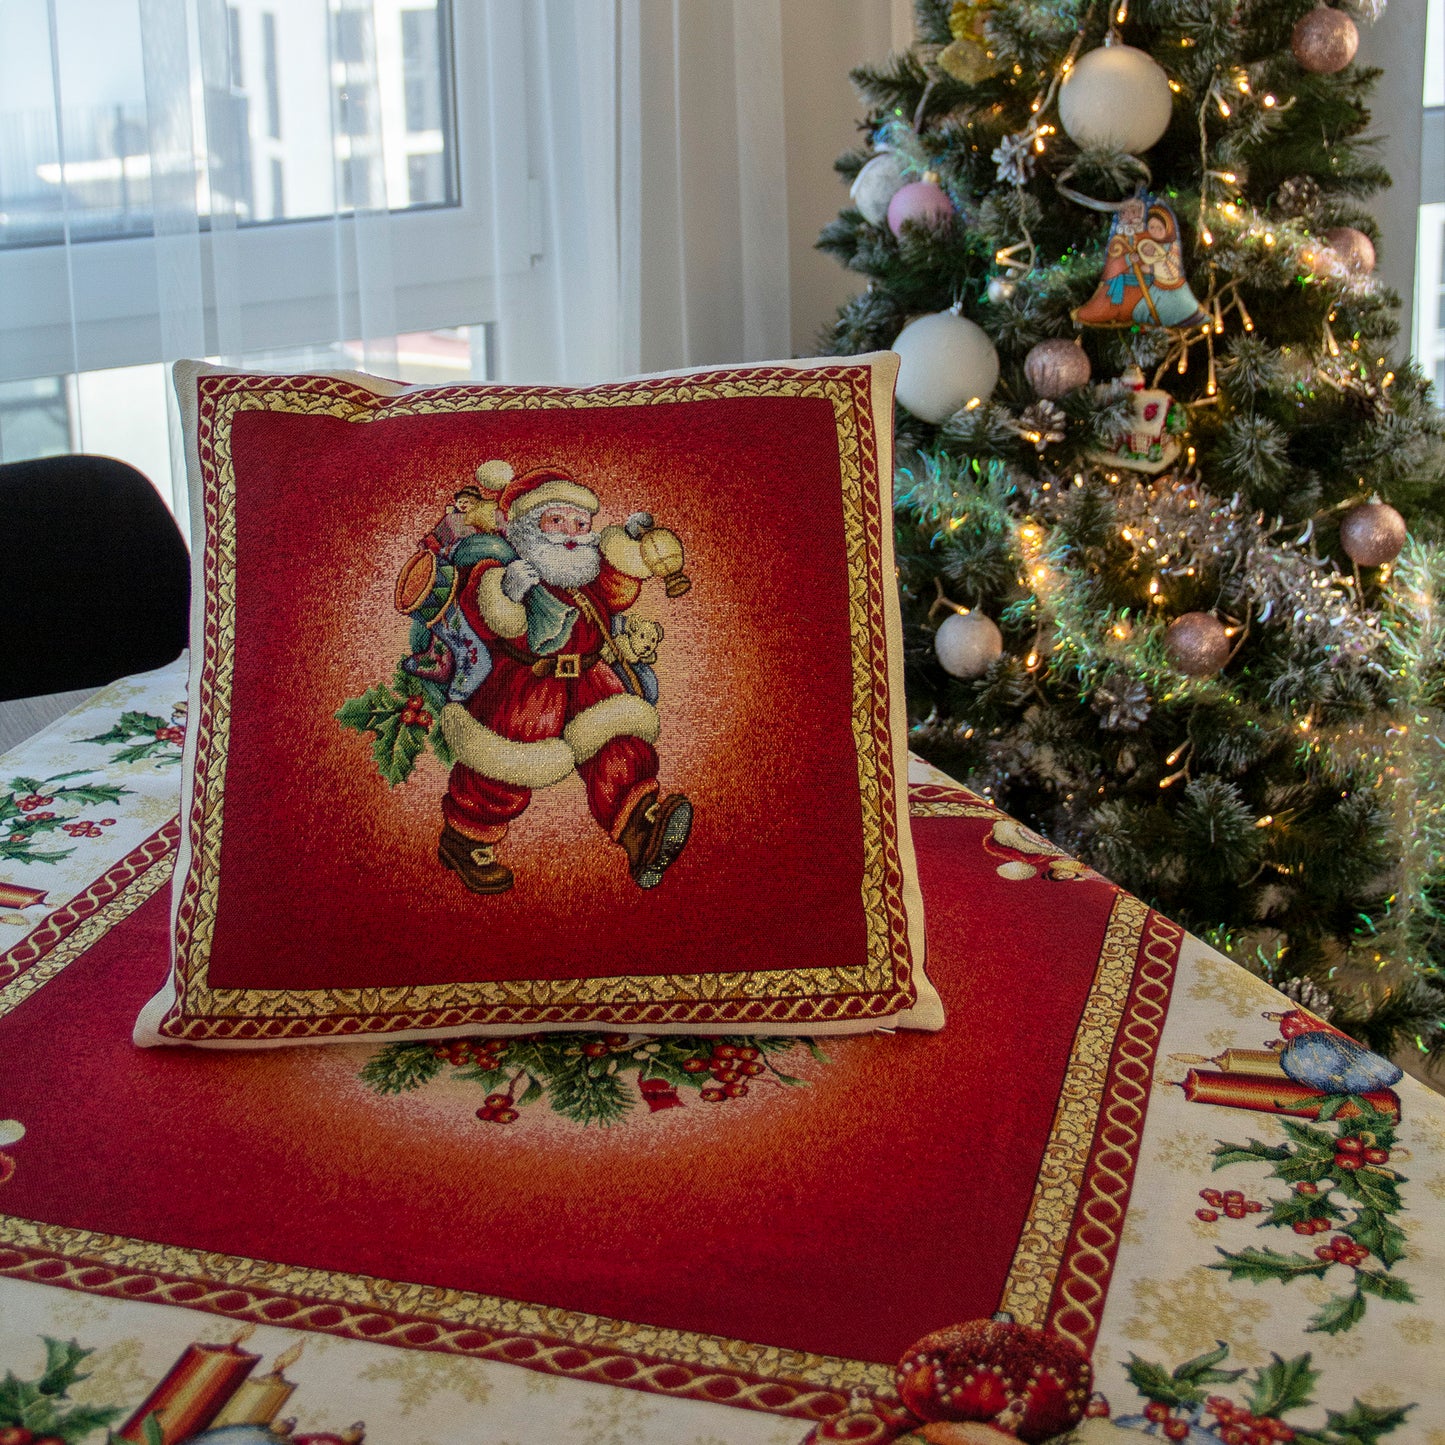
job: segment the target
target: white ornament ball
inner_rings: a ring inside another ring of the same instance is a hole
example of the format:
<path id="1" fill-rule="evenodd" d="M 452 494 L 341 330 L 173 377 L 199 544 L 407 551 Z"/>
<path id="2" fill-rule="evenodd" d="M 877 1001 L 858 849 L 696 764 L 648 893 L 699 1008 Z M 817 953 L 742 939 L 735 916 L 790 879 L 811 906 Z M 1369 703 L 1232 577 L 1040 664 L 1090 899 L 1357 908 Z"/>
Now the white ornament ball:
<path id="1" fill-rule="evenodd" d="M 904 327 L 892 345 L 902 360 L 895 390 L 898 402 L 926 423 L 940 424 L 973 399 L 986 399 L 993 391 L 999 377 L 999 358 L 991 340 L 981 326 L 951 311 L 921 316 Z"/>
<path id="2" fill-rule="evenodd" d="M 874 156 L 860 170 L 850 189 L 850 195 L 855 206 L 869 223 L 879 227 L 886 222 L 889 203 L 905 182 L 902 159 L 895 152 L 887 151 Z"/>
<path id="3" fill-rule="evenodd" d="M 1002 634 L 994 622 L 984 614 L 975 611 L 965 614 L 951 614 L 942 622 L 935 635 L 935 648 L 940 664 L 953 676 L 966 679 L 980 677 L 1004 650 Z"/>
<path id="4" fill-rule="evenodd" d="M 1090 358 L 1080 345 L 1066 339 L 1056 338 L 1037 343 L 1027 354 L 1024 365 L 1026 379 L 1037 396 L 1043 399 L 1054 400 L 1087 383 L 1092 375 Z"/>
<path id="5" fill-rule="evenodd" d="M 986 289 L 986 293 L 989 301 L 998 304 L 1010 301 L 1017 292 L 1017 285 L 1015 281 L 1005 276 L 996 276 L 989 279 Z"/>
<path id="6" fill-rule="evenodd" d="M 1137 155 L 1153 146 L 1167 131 L 1173 112 L 1173 96 L 1166 73 L 1147 52 L 1127 45 L 1103 46 L 1085 54 L 1074 67 L 1059 91 L 1059 114 L 1065 132 L 1081 148 L 1113 148 Z"/>

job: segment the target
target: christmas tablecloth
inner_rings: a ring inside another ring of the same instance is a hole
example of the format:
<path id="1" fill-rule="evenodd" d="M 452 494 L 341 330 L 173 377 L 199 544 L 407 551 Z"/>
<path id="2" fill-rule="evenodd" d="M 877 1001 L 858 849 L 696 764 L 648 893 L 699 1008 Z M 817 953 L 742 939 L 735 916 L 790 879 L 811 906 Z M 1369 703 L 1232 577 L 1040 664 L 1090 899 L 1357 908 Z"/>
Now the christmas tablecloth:
<path id="1" fill-rule="evenodd" d="M 129 1031 L 163 971 L 186 685 L 181 663 L 113 686 L 0 761 L 0 1370 L 0 1445 L 123 1437 L 138 1442 L 320 1440 L 795 1444 L 810 1434 L 903 1430 L 894 1370 L 920 1336 L 1003 1312 L 1015 1358 L 1040 1349 L 1043 1327 L 1094 1372 L 1081 1440 L 1163 1438 L 1207 1442 L 1445 1442 L 1445 1103 L 928 766 L 916 763 L 909 796 L 928 917 L 930 964 L 950 1017 L 943 1032 L 806 1040 L 572 1035 L 226 1053 L 134 1049 Z M 973 1376 L 928 1378 L 966 1414 L 989 1415 Z M 306 859 L 277 819 L 276 888 Z M 1036 1420 L 1019 1399 L 1003 1418 L 1027 1438 Z"/>

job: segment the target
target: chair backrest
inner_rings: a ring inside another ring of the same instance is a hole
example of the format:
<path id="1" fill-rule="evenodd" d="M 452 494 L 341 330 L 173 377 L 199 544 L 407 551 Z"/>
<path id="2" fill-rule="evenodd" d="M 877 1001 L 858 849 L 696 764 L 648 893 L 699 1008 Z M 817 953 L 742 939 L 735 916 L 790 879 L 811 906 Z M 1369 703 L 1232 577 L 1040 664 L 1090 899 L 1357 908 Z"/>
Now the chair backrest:
<path id="1" fill-rule="evenodd" d="M 189 569 L 188 549 L 171 515 L 147 477 L 125 463 L 104 456 L 72 455 L 0 465 L 0 701 L 103 685 L 122 676 L 159 667 L 174 659 L 188 643 Z"/>

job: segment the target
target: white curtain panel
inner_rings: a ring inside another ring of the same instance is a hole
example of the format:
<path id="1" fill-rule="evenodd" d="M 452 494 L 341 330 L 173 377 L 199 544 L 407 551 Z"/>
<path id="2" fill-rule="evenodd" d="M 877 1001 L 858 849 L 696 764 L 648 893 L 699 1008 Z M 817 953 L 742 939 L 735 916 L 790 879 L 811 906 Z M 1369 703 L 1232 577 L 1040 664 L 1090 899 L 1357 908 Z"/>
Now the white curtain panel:
<path id="1" fill-rule="evenodd" d="M 466 327 L 473 375 L 508 381 L 579 382 L 680 365 L 789 355 L 789 275 L 781 0 L 247 0 L 4 0 L 0 7 L 0 460 L 24 454 L 4 388 L 65 385 L 70 447 L 116 450 L 116 377 L 130 378 L 152 400 L 132 408 L 132 428 L 163 431 L 160 365 L 190 355 L 255 366 L 345 365 L 405 377 L 417 336 Z M 165 446 L 150 447 L 149 471 L 165 470 Z M 173 442 L 171 475 L 180 486 L 179 442 Z"/>

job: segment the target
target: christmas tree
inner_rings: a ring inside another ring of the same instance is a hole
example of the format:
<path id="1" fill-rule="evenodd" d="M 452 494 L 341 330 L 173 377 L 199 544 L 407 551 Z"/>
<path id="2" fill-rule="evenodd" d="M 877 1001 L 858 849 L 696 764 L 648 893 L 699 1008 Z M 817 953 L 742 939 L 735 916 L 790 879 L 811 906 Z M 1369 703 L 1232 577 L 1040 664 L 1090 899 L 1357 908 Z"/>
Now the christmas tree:
<path id="1" fill-rule="evenodd" d="M 1445 767 L 1439 709 L 1445 693 L 1445 421 L 1417 367 L 1396 353 L 1398 300 L 1374 277 L 1376 228 L 1362 202 L 1390 179 L 1372 159 L 1366 102 L 1379 73 L 1354 64 L 1358 25 L 1377 19 L 1382 0 L 1119 0 L 919 0 L 914 49 L 853 76 L 869 108 L 863 146 L 838 162 L 854 198 L 818 243 L 869 280 L 824 339 L 831 353 L 899 350 L 897 518 L 913 747 L 1372 1047 L 1445 1051 Z"/>

